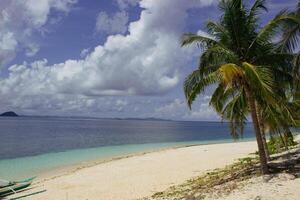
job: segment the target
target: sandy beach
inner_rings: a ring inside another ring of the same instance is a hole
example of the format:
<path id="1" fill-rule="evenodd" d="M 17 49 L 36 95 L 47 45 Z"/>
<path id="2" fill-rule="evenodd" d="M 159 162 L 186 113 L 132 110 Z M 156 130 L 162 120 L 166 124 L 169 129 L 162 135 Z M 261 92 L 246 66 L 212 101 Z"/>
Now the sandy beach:
<path id="1" fill-rule="evenodd" d="M 39 181 L 36 186 L 47 189 L 47 192 L 32 197 L 32 199 L 76 199 L 87 199 L 91 200 L 96 199 L 123 199 L 123 200 L 140 198 L 148 196 L 156 192 L 162 191 L 171 186 L 180 184 L 193 177 L 214 169 L 223 167 L 233 162 L 237 159 L 245 156 L 256 151 L 257 147 L 255 142 L 242 142 L 240 143 L 232 143 L 204 145 L 185 147 L 165 150 L 138 155 L 99 164 L 92 166 L 84 167 L 60 176 L 49 177 L 44 180 Z"/>

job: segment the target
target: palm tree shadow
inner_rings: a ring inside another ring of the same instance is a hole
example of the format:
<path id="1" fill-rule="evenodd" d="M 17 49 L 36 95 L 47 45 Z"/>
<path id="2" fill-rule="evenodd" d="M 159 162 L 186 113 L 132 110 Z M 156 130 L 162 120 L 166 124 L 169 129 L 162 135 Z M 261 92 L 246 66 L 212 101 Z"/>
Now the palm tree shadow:
<path id="1" fill-rule="evenodd" d="M 272 174 L 281 173 L 283 172 L 291 174 L 298 178 L 300 177 L 300 148 L 295 149 L 291 150 L 290 150 L 286 152 L 272 156 L 272 161 L 269 162 L 268 165 Z"/>

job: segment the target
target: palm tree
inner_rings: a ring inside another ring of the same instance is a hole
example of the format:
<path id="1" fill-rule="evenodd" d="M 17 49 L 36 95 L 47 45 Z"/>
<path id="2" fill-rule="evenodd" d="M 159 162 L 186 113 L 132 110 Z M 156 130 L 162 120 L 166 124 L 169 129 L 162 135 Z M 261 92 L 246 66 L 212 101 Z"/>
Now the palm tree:
<path id="1" fill-rule="evenodd" d="M 182 41 L 182 46 L 184 46 L 195 43 L 203 49 L 203 53 L 200 58 L 199 68 L 190 74 L 186 79 L 184 85 L 184 89 L 187 102 L 190 108 L 197 95 L 203 92 L 205 88 L 211 85 L 216 87 L 210 103 L 223 118 L 228 119 L 231 123 L 232 134 L 242 133 L 244 124 L 247 118 L 247 114 L 250 114 L 252 119 L 259 151 L 262 173 L 264 174 L 268 173 L 267 161 L 258 115 L 261 112 L 259 107 L 263 108 L 267 105 L 280 111 L 286 111 L 284 115 L 291 121 L 293 121 L 293 117 L 285 99 L 286 89 L 290 87 L 293 83 L 293 77 L 291 73 L 293 70 L 293 62 L 295 55 L 285 50 L 284 46 L 288 46 L 290 39 L 275 43 L 273 38 L 280 31 L 280 27 L 290 24 L 294 26 L 300 23 L 296 15 L 285 12 L 280 13 L 263 28 L 259 30 L 258 16 L 262 11 L 266 11 L 265 0 L 256 0 L 252 7 L 249 9 L 245 6 L 242 0 L 221 0 L 219 6 L 223 14 L 218 22 L 209 21 L 207 24 L 207 31 L 210 36 L 205 36 L 191 33 L 185 34 Z"/>
<path id="2" fill-rule="evenodd" d="M 298 114 L 299 106 L 299 88 L 300 84 L 299 80 L 300 56 L 300 52 L 296 53 L 295 52 L 300 46 L 300 0 L 299 1 L 297 7 L 294 11 L 289 12 L 285 11 L 280 12 L 289 18 L 287 19 L 279 15 L 274 18 L 265 28 L 266 32 L 272 33 L 273 31 L 273 35 L 280 27 L 283 32 L 279 34 L 281 34 L 281 38 L 277 44 L 279 52 L 283 54 L 285 53 L 292 54 L 294 58 L 293 65 L 293 72 L 289 74 L 292 74 L 294 83 L 289 85 L 286 89 L 286 100 L 288 105 L 293 111 L 293 116 L 296 120 L 292 121 L 288 121 L 287 118 L 282 117 L 283 115 L 279 113 L 277 115 L 273 115 L 273 119 L 269 118 L 269 122 L 264 122 L 270 124 L 267 126 L 272 127 L 271 132 L 276 132 L 280 135 L 283 131 L 284 135 L 285 144 L 287 144 L 287 138 L 291 133 L 289 126 L 292 124 L 299 126 L 299 112 Z M 277 117 L 278 119 L 274 121 L 274 117 Z M 278 81 L 282 84 L 282 79 Z M 264 127 L 263 123 L 259 123 Z M 262 136 L 264 131 L 262 128 Z M 264 117 L 261 115 L 262 119 Z"/>

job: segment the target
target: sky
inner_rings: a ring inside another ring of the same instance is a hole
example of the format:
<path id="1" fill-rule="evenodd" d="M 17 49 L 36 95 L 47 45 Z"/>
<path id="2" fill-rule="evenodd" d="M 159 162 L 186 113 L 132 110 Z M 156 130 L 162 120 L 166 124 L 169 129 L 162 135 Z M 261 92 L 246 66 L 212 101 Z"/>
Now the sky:
<path id="1" fill-rule="evenodd" d="M 82 116 L 112 118 L 146 118 L 151 117 L 178 120 L 219 120 L 219 118 L 209 106 L 210 94 L 209 90 L 198 97 L 191 110 L 188 109 L 183 93 L 183 81 L 186 75 L 195 70 L 201 50 L 194 46 L 186 48 L 180 48 L 180 39 L 183 33 L 190 32 L 205 32 L 205 21 L 210 20 L 217 20 L 221 14 L 218 8 L 218 0 L 24 0 L 0 0 L 0 112 L 11 110 L 23 115 L 68 116 Z M 283 8 L 292 9 L 296 6 L 298 0 L 267 0 L 269 12 L 262 15 L 264 24 Z M 251 5 L 253 0 L 244 1 Z"/>

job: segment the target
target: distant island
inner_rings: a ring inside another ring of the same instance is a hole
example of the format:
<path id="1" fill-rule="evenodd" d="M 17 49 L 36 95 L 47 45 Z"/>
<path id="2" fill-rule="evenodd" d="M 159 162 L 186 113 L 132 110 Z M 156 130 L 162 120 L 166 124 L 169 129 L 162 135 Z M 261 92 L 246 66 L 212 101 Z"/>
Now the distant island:
<path id="1" fill-rule="evenodd" d="M 17 117 L 20 116 L 15 113 L 16 112 L 11 111 L 7 111 L 9 112 L 5 112 L 0 115 L 0 116 L 5 117 Z"/>

